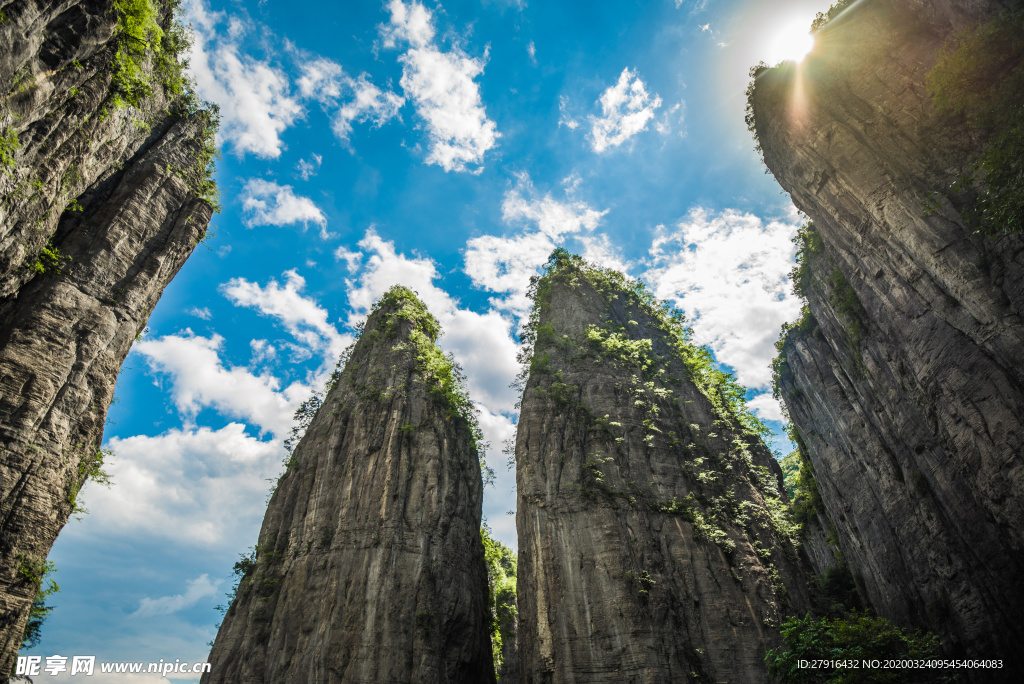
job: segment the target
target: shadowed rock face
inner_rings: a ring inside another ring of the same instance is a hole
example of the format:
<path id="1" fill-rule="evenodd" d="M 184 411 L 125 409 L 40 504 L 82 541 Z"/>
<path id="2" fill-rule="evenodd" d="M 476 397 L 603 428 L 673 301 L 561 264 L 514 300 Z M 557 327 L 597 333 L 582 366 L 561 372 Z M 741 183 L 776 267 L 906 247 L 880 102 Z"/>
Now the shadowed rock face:
<path id="1" fill-rule="evenodd" d="M 153 92 L 136 107 L 114 107 L 110 65 L 118 39 L 112 2 L 37 2 L 18 0 L 4 4 L 7 22 L 0 24 L 0 88 L 3 92 L 0 123 L 12 164 L 0 167 L 0 673 L 10 672 L 38 585 L 28 578 L 43 560 L 74 507 L 74 499 L 90 471 L 97 466 L 105 418 L 121 364 L 162 293 L 204 234 L 213 209 L 197 189 L 205 178 L 214 120 L 167 90 L 148 57 L 140 72 L 151 79 Z M 162 7 L 163 26 L 170 26 L 166 7 Z"/>
<path id="2" fill-rule="evenodd" d="M 254 565 L 243 578 L 211 652 L 212 671 L 203 682 L 494 682 L 487 618 L 488 587 L 480 534 L 482 483 L 473 426 L 466 420 L 468 401 L 458 388 L 452 369 L 433 342 L 440 329 L 411 291 L 396 287 L 378 303 L 340 376 L 306 431 L 272 497 L 261 530 Z"/>
<path id="3" fill-rule="evenodd" d="M 757 132 L 769 169 L 814 223 L 819 243 L 805 255 L 809 319 L 785 338 L 779 383 L 793 422 L 807 447 L 826 511 L 837 532 L 842 553 L 875 611 L 904 626 L 925 627 L 939 634 L 950 652 L 973 658 L 1016 659 L 1024 640 L 1024 476 L 1024 262 L 1022 237 L 985 238 L 971 233 L 947 188 L 968 165 L 980 144 L 959 121 L 937 115 L 924 83 L 940 49 L 953 32 L 975 23 L 1000 5 L 992 2 L 865 1 L 819 34 L 818 47 L 800 71 L 785 66 L 760 73 L 752 102 Z M 1012 669 L 983 674 L 990 682 Z"/>
<path id="4" fill-rule="evenodd" d="M 704 351 L 691 347 L 682 328 L 643 300 L 620 275 L 589 268 L 577 258 L 563 255 L 551 261 L 547 275 L 536 285 L 533 355 L 517 430 L 519 658 L 522 682 L 599 682 L 766 681 L 764 650 L 778 644 L 780 617 L 794 609 L 805 610 L 809 603 L 781 491 L 781 469 L 755 432 L 748 430 L 720 392 L 729 388 L 714 373 Z"/>

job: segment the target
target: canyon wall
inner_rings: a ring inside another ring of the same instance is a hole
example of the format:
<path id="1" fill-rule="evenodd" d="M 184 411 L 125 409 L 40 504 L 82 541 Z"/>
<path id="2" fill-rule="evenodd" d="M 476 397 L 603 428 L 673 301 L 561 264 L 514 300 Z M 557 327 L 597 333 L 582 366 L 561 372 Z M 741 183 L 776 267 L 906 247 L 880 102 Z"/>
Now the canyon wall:
<path id="1" fill-rule="evenodd" d="M 798 283 L 808 300 L 804 318 L 786 332 L 778 362 L 777 388 L 807 449 L 829 526 L 833 526 L 839 550 L 873 609 L 901 625 L 927 628 L 941 636 L 948 653 L 973 658 L 1003 658 L 1007 669 L 984 673 L 985 682 L 1008 677 L 1024 640 L 1024 425 L 1024 242 L 1019 235 L 976 235 L 964 217 L 971 195 L 949 190 L 985 142 L 962 118 L 937 110 L 925 84 L 942 47 L 956 32 L 986 19 L 1009 3 L 895 0 L 862 0 L 818 33 L 816 48 L 799 67 L 791 63 L 758 72 L 750 101 L 756 134 L 768 168 L 814 225 L 803 232 Z M 820 567 L 830 559 L 825 551 L 811 554 Z"/>
<path id="2" fill-rule="evenodd" d="M 121 364 L 164 290 L 205 233 L 213 210 L 208 165 L 212 157 L 216 114 L 201 108 L 182 76 L 178 52 L 183 49 L 182 30 L 174 25 L 169 3 L 136 3 L 151 9 L 139 24 L 108 0 L 48 2 L 16 0 L 0 3 L 0 207 L 0 673 L 11 672 L 47 553 L 74 508 L 77 494 L 87 477 L 101 472 L 103 427 Z"/>
<path id="3" fill-rule="evenodd" d="M 714 368 L 708 351 L 694 347 L 683 324 L 619 274 L 590 267 L 578 258 L 556 252 L 543 278 L 535 282 L 534 313 L 527 338 L 532 345 L 516 439 L 517 484 L 519 664 L 523 684 L 562 682 L 766 681 L 764 651 L 779 644 L 779 623 L 786 614 L 806 611 L 809 601 L 781 483 L 781 469 L 759 436 L 756 423 L 736 408 L 735 395 L 743 392 Z"/>
<path id="4" fill-rule="evenodd" d="M 482 478 L 478 454 L 480 435 L 471 420 L 471 404 L 459 385 L 458 371 L 434 343 L 440 327 L 411 291 L 396 286 L 378 302 L 340 375 L 306 430 L 270 500 L 254 556 L 242 569 L 246 570 L 211 651 L 212 672 L 201 681 L 216 682 L 493 682 L 495 677 L 488 631 L 488 585 L 481 535 Z"/>

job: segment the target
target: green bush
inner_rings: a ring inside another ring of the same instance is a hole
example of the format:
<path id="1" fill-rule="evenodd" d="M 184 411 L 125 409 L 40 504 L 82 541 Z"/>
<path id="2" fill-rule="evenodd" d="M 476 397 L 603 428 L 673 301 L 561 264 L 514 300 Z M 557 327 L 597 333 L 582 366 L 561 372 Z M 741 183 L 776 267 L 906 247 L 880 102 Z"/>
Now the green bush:
<path id="1" fill-rule="evenodd" d="M 509 639 L 515 639 L 514 627 L 517 615 L 517 555 L 510 549 L 491 537 L 489 528 L 485 522 L 480 531 L 488 574 L 488 594 L 487 601 L 490 619 L 490 631 L 495 672 L 500 671 L 503 660 L 503 643 Z"/>
<path id="2" fill-rule="evenodd" d="M 51 595 L 59 592 L 60 588 L 52 578 L 52 574 L 56 572 L 56 565 L 50 561 L 33 559 L 22 554 L 18 557 L 20 562 L 19 573 L 20 577 L 30 582 L 36 586 L 36 593 L 30 610 L 29 619 L 22 637 L 21 648 L 32 648 L 39 645 L 41 638 L 41 630 L 44 622 L 54 607 L 46 604 L 46 599 Z"/>
<path id="3" fill-rule="evenodd" d="M 845 618 L 812 618 L 809 613 L 803 618 L 791 617 L 781 626 L 784 646 L 768 651 L 765 657 L 769 676 L 778 677 L 781 684 L 843 684 L 876 683 L 922 684 L 951 681 L 941 670 L 925 668 L 905 669 L 863 667 L 863 660 L 910 659 L 927 659 L 936 657 L 941 644 L 935 635 L 897 628 L 886 619 L 855 612 Z M 800 661 L 853 661 L 860 667 L 800 667 Z"/>
<path id="4" fill-rule="evenodd" d="M 951 187 L 952 191 L 965 192 L 980 188 L 964 214 L 971 226 L 980 232 L 993 235 L 1024 232 L 1024 9 L 1001 12 L 988 22 L 971 27 L 956 34 L 944 47 L 927 79 L 927 85 L 937 110 L 964 117 L 969 125 L 984 137 L 986 145 L 967 170 Z"/>

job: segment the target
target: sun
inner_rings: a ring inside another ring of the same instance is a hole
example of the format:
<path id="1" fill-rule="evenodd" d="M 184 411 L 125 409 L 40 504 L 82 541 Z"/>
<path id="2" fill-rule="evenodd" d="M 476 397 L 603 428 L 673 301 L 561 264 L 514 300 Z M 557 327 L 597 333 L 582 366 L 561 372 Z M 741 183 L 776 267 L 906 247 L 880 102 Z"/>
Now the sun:
<path id="1" fill-rule="evenodd" d="M 804 58 L 814 47 L 814 37 L 809 33 L 808 22 L 801 20 L 794 20 L 771 32 L 772 37 L 769 44 L 768 57 L 765 61 L 770 65 L 774 65 L 782 61 L 790 61 L 801 62 Z"/>

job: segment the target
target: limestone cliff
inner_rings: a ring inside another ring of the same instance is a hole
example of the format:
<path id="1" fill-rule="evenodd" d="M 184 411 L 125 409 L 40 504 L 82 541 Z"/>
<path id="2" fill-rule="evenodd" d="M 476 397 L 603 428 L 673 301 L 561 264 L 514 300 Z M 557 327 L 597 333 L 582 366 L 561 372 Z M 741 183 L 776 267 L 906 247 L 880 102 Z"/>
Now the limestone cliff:
<path id="1" fill-rule="evenodd" d="M 50 2 L 15 0 L 0 3 L 0 174 L 0 673 L 10 672 L 37 586 L 31 579 L 75 505 L 76 495 L 86 478 L 100 469 L 103 426 L 121 364 L 165 287 L 205 233 L 213 209 L 204 196 L 213 191 L 207 171 L 216 116 L 200 109 L 183 78 L 177 55 L 184 45 L 184 32 L 172 22 L 172 6 L 156 1 L 113 2 L 100 0 Z"/>
<path id="2" fill-rule="evenodd" d="M 480 533 L 482 485 L 478 453 L 480 433 L 472 427 L 470 403 L 459 385 L 458 371 L 435 345 L 439 325 L 410 291 L 396 286 L 378 302 L 336 383 L 311 421 L 269 503 L 256 550 L 219 631 L 210 656 L 212 670 L 202 681 L 214 682 L 494 682 L 487 614 L 488 586 Z"/>
<path id="3" fill-rule="evenodd" d="M 786 332 L 778 362 L 778 389 L 808 452 L 824 508 L 843 556 L 873 609 L 902 625 L 928 628 L 941 636 L 949 652 L 973 658 L 1004 658 L 1008 669 L 983 675 L 987 682 L 1007 674 L 1024 641 L 1024 427 L 1024 242 L 1019 235 L 987 237 L 973 233 L 963 215 L 969 197 L 948 191 L 984 142 L 962 119 L 936 111 L 925 82 L 943 46 L 955 32 L 985 19 L 1005 3 L 971 1 L 863 0 L 819 32 L 816 48 L 800 68 L 790 64 L 758 72 L 751 98 L 753 120 L 767 166 L 813 223 L 801 236 L 802 265 L 796 276 L 808 304 L 803 320 Z M 820 566 L 829 560 L 826 550 L 810 554 Z"/>
<path id="4" fill-rule="evenodd" d="M 765 682 L 764 650 L 778 644 L 780 619 L 785 613 L 807 610 L 808 600 L 781 486 L 781 470 L 759 436 L 755 421 L 741 410 L 742 390 L 711 364 L 709 351 L 692 346 L 682 322 L 617 273 L 592 268 L 577 258 L 556 251 L 543 278 L 535 282 L 535 308 L 527 339 L 533 343 L 516 437 L 519 619 L 518 644 L 522 682 Z"/>

